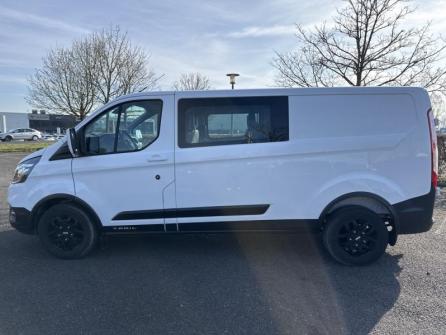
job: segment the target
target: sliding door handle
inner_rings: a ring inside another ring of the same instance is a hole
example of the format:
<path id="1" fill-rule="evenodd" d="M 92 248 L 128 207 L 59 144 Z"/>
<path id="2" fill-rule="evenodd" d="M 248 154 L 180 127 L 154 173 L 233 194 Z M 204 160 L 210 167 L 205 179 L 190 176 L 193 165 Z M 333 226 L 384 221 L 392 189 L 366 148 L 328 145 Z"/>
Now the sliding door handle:
<path id="1" fill-rule="evenodd" d="M 164 154 L 153 154 L 146 160 L 149 162 L 157 162 L 168 161 L 169 159 L 168 155 Z"/>

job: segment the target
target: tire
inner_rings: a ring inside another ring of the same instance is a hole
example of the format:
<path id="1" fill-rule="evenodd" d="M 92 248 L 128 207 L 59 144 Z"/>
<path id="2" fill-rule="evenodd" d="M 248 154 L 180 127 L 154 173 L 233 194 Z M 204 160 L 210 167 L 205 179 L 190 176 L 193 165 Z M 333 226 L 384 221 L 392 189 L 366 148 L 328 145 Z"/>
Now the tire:
<path id="1" fill-rule="evenodd" d="M 38 223 L 37 231 L 41 242 L 47 251 L 58 258 L 67 259 L 75 259 L 84 257 L 91 252 L 96 244 L 98 237 L 98 233 L 95 225 L 91 218 L 81 209 L 71 204 L 58 204 L 49 208 L 41 217 Z"/>
<path id="2" fill-rule="evenodd" d="M 37 141 L 38 140 L 38 136 L 34 135 L 32 138 L 32 141 Z"/>
<path id="3" fill-rule="evenodd" d="M 11 136 L 6 136 L 4 140 L 4 141 L 9 142 L 13 139 L 12 138 Z"/>
<path id="4" fill-rule="evenodd" d="M 389 238 L 389 233 L 382 219 L 374 212 L 366 208 L 359 206 L 350 206 L 341 208 L 330 214 L 323 232 L 323 243 L 329 254 L 338 262 L 347 265 L 364 265 L 369 264 L 377 260 L 384 254 L 388 244 Z"/>

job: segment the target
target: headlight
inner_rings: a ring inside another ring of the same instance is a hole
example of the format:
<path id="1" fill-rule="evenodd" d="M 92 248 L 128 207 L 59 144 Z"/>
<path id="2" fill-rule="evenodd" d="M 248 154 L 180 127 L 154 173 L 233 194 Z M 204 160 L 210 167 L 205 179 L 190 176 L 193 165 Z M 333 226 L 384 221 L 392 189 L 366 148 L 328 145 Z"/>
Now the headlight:
<path id="1" fill-rule="evenodd" d="M 37 156 L 37 157 L 32 158 L 25 161 L 19 164 L 16 168 L 13 179 L 12 178 L 12 183 L 21 183 L 25 182 L 27 178 L 36 164 L 40 161 L 41 156 Z"/>

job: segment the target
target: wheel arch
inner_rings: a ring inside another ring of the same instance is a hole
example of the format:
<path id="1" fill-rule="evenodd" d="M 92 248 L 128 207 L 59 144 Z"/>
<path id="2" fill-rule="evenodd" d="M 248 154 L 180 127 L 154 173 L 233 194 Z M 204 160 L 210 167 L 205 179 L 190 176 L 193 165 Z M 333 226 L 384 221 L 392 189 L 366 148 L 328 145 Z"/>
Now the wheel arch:
<path id="1" fill-rule="evenodd" d="M 99 231 L 102 229 L 102 224 L 100 218 L 90 205 L 81 199 L 73 195 L 60 193 L 61 194 L 54 194 L 46 197 L 40 200 L 33 208 L 31 212 L 32 224 L 36 229 L 38 221 L 43 213 L 49 208 L 57 204 L 66 203 L 75 205 L 85 211 L 91 218 Z"/>
<path id="2" fill-rule="evenodd" d="M 340 196 L 331 201 L 323 210 L 319 218 L 321 223 L 325 224 L 327 216 L 339 208 L 352 205 L 361 206 L 373 211 L 383 217 L 383 219 L 388 219 L 389 224 L 392 228 L 389 232 L 389 245 L 395 245 L 397 238 L 397 231 L 396 229 L 398 216 L 390 203 L 380 196 L 373 193 L 365 192 L 352 192 Z"/>

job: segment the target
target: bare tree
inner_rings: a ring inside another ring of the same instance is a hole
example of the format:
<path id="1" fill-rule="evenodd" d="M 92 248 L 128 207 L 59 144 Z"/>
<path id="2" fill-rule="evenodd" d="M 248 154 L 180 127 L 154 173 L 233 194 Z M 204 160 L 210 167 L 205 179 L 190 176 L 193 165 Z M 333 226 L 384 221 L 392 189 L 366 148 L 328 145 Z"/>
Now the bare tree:
<path id="1" fill-rule="evenodd" d="M 198 73 L 185 73 L 180 76 L 178 81 L 174 82 L 173 89 L 177 91 L 188 90 L 207 90 L 211 88 L 210 81 L 208 77 L 202 74 Z"/>
<path id="2" fill-rule="evenodd" d="M 430 97 L 432 106 L 432 110 L 435 118 L 437 122 L 437 126 L 440 128 L 444 128 L 445 124 L 446 110 L 446 103 L 444 95 L 439 93 L 440 92 L 433 92 Z"/>
<path id="3" fill-rule="evenodd" d="M 77 48 L 69 49 L 61 48 L 50 51 L 44 59 L 42 68 L 36 70 L 35 74 L 29 79 L 29 91 L 28 95 L 25 99 L 30 105 L 62 113 L 74 115 L 82 119 L 91 111 L 95 104 L 96 92 L 92 77 L 94 72 L 93 56 L 91 52 L 87 47 L 81 45 Z"/>
<path id="4" fill-rule="evenodd" d="M 145 90 L 150 90 L 156 88 L 158 81 L 161 77 L 157 76 L 153 70 L 146 68 L 150 57 L 144 50 L 131 44 L 129 40 L 126 32 L 122 32 L 119 26 L 114 26 L 91 35 L 84 41 L 92 47 L 95 53 L 97 62 L 97 71 L 94 82 L 97 90 L 97 100 L 102 103 L 106 103 L 115 98 L 122 95 Z"/>
<path id="5" fill-rule="evenodd" d="M 438 65 L 445 55 L 446 43 L 439 37 L 434 37 L 429 31 L 430 23 L 421 27 L 403 28 L 402 25 L 407 17 L 414 10 L 407 5 L 408 0 L 344 0 L 345 6 L 338 10 L 332 24 L 325 23 L 310 30 L 297 26 L 298 45 L 295 51 L 283 54 L 277 52 L 272 65 L 278 70 L 277 85 L 284 86 L 311 87 L 340 85 L 363 86 L 382 86 L 386 85 L 401 86 L 422 86 L 431 92 L 446 92 L 446 68 Z"/>
<path id="6" fill-rule="evenodd" d="M 141 48 L 132 46 L 126 33 L 121 32 L 120 27 L 112 27 L 98 33 L 94 33 L 84 38 L 74 41 L 70 48 L 57 48 L 49 52 L 43 60 L 43 66 L 34 73 L 29 79 L 29 93 L 25 99 L 31 106 L 67 114 L 72 114 L 82 119 L 96 106 L 107 102 L 121 95 L 144 90 L 149 90 L 157 87 L 157 83 L 160 77 L 155 75 L 154 71 L 148 68 L 149 57 Z"/>

